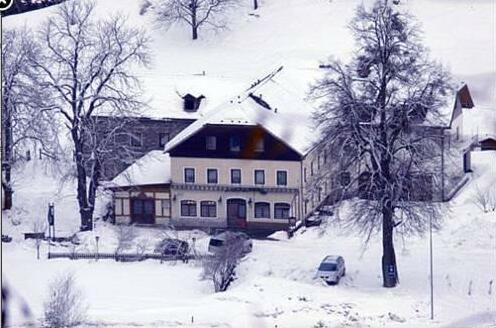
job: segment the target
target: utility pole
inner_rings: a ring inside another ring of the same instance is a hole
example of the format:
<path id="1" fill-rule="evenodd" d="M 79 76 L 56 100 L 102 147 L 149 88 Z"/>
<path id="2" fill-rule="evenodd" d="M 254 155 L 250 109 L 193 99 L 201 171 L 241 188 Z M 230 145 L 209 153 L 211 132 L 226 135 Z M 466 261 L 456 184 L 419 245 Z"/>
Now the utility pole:
<path id="1" fill-rule="evenodd" d="M 434 287 L 433 280 L 433 250 L 432 229 L 432 217 L 430 216 L 429 222 L 429 226 L 430 246 L 430 300 L 431 314 L 430 319 L 433 320 L 434 318 L 434 304 L 433 285 Z"/>

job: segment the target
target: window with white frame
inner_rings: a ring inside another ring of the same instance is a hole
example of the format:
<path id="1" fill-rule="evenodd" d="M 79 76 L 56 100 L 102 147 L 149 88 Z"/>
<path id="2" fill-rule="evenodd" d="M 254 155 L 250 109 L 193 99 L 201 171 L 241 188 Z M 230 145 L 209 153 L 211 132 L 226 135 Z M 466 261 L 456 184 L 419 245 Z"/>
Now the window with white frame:
<path id="1" fill-rule="evenodd" d="M 255 218 L 270 218 L 270 204 L 267 202 L 256 202 L 254 207 L 255 211 Z"/>
<path id="2" fill-rule="evenodd" d="M 278 186 L 286 186 L 287 184 L 287 171 L 283 170 L 278 170 L 276 174 L 276 181 Z"/>
<path id="3" fill-rule="evenodd" d="M 285 219 L 289 218 L 290 210 L 290 205 L 287 203 L 276 203 L 274 206 L 274 218 L 277 219 Z"/>
<path id="4" fill-rule="evenodd" d="M 185 168 L 184 171 L 184 182 L 187 183 L 195 183 L 195 169 L 193 168 Z"/>
<path id="5" fill-rule="evenodd" d="M 181 201 L 181 216 L 188 217 L 196 217 L 197 215 L 196 201 L 192 200 L 185 200 Z"/>
<path id="6" fill-rule="evenodd" d="M 216 211 L 217 207 L 217 205 L 215 201 L 201 201 L 200 204 L 200 213 L 201 217 L 216 217 L 217 215 Z"/>
<path id="7" fill-rule="evenodd" d="M 216 169 L 207 169 L 207 183 L 210 184 L 217 184 L 218 182 L 218 170 Z"/>
<path id="8" fill-rule="evenodd" d="M 264 185 L 265 183 L 265 171 L 263 170 L 255 170 L 254 173 L 254 183 L 258 185 Z"/>
<path id="9" fill-rule="evenodd" d="M 234 184 L 241 184 L 241 169 L 231 169 L 231 183 Z"/>

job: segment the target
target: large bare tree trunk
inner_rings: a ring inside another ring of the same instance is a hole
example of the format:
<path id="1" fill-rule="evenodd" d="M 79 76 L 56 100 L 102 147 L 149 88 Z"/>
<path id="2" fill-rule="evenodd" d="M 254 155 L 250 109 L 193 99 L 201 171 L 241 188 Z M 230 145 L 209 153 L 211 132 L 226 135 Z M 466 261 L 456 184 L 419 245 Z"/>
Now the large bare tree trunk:
<path id="1" fill-rule="evenodd" d="M 192 35 L 192 39 L 194 40 L 198 39 L 198 27 L 197 20 L 196 7 L 193 5 L 191 9 L 191 19 Z"/>
<path id="2" fill-rule="evenodd" d="M 12 154 L 12 128 L 10 112 L 8 103 L 8 99 L 4 99 L 4 105 L 3 109 L 4 111 L 3 119 L 4 136 L 3 134 L 4 142 L 4 156 L 2 164 L 2 169 L 4 173 L 4 178 L 2 182 L 2 185 L 4 189 L 4 198 L 3 209 L 7 210 L 11 209 L 13 201 L 13 192 L 11 184 L 11 176 Z"/>
<path id="3" fill-rule="evenodd" d="M 393 210 L 391 205 L 391 201 L 387 199 L 383 202 L 382 206 L 383 224 L 383 238 L 382 242 L 383 246 L 382 267 L 383 279 L 383 287 L 395 287 L 397 283 L 397 270 L 396 263 L 394 246 L 393 241 L 393 223 L 392 216 Z"/>
<path id="4" fill-rule="evenodd" d="M 72 136 L 75 147 L 75 159 L 77 178 L 77 197 L 79 208 L 81 223 L 80 230 L 83 231 L 92 230 L 91 221 L 93 213 L 93 209 L 89 205 L 88 201 L 87 192 L 86 170 L 84 165 L 83 154 L 83 143 L 79 136 L 77 130 L 79 129 L 75 126 L 72 130 Z"/>
<path id="5" fill-rule="evenodd" d="M 192 27 L 192 38 L 193 40 L 197 40 L 198 38 L 198 31 L 197 27 L 193 26 Z"/>

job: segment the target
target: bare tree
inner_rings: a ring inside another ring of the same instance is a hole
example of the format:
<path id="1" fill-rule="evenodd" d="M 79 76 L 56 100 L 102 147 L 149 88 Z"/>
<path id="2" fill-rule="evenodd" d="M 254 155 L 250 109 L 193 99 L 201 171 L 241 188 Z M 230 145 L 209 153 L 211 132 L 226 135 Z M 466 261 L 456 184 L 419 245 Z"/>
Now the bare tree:
<path id="1" fill-rule="evenodd" d="M 226 290 L 231 282 L 234 278 L 234 271 L 244 253 L 244 244 L 242 239 L 237 238 L 232 234 L 228 233 L 223 246 L 219 249 L 211 256 L 205 257 L 202 263 L 203 267 L 203 276 L 213 281 L 215 292 L 221 292 Z"/>
<path id="2" fill-rule="evenodd" d="M 82 291 L 77 288 L 74 275 L 72 274 L 63 274 L 63 275 L 56 277 L 49 286 L 49 295 L 44 305 L 44 316 L 45 324 L 49 327 L 57 328 L 66 327 L 71 327 L 79 325 L 86 319 L 87 307 L 84 302 Z"/>
<path id="3" fill-rule="evenodd" d="M 325 66 L 328 70 L 327 75 L 313 86 L 311 94 L 322 102 L 315 116 L 315 120 L 322 132 L 321 142 L 328 145 L 336 157 L 342 161 L 340 165 L 361 167 L 362 175 L 347 180 L 347 189 L 356 188 L 354 194 L 361 196 L 354 204 L 348 219 L 348 225 L 364 233 L 368 242 L 372 234 L 382 230 L 382 270 L 384 287 L 393 287 L 397 285 L 398 275 L 393 240 L 394 229 L 399 232 L 409 234 L 425 232 L 431 219 L 435 229 L 438 225 L 439 208 L 433 201 L 433 186 L 436 173 L 441 165 L 432 159 L 440 157 L 440 139 L 444 131 L 428 127 L 438 125 L 442 116 L 439 110 L 445 103 L 445 97 L 450 91 L 449 76 L 441 66 L 428 60 L 427 52 L 421 45 L 418 27 L 412 23 L 413 19 L 408 14 L 396 11 L 387 0 L 377 0 L 370 9 L 362 5 L 358 7 L 350 28 L 355 37 L 358 47 L 350 63 L 343 64 L 335 60 Z"/>
<path id="4" fill-rule="evenodd" d="M 192 38 L 194 40 L 198 39 L 198 30 L 206 26 L 209 26 L 218 29 L 226 26 L 225 18 L 228 10 L 239 4 L 239 0 L 157 0 L 153 2 L 153 8 L 158 22 L 168 27 L 178 23 L 185 24 L 191 27 Z"/>
<path id="5" fill-rule="evenodd" d="M 132 70 L 148 63 L 149 59 L 148 47 L 149 39 L 141 29 L 127 27 L 125 18 L 118 16 L 97 20 L 95 16 L 95 3 L 84 0 L 63 2 L 53 17 L 44 24 L 40 32 L 40 38 L 42 53 L 34 59 L 34 64 L 41 78 L 41 84 L 58 104 L 58 109 L 70 134 L 74 150 L 74 161 L 76 166 L 77 186 L 77 196 L 81 220 L 81 230 L 91 229 L 91 222 L 94 210 L 96 192 L 101 176 L 101 161 L 107 149 L 107 141 L 115 137 L 112 133 L 106 135 L 103 141 L 93 142 L 91 138 L 95 133 L 95 122 L 100 115 L 115 116 L 130 116 L 137 115 L 143 106 L 141 100 L 140 82 Z M 88 157 L 83 156 L 85 147 L 91 149 Z M 89 184 L 85 178 L 89 176 Z"/>
<path id="6" fill-rule="evenodd" d="M 12 195 L 13 191 L 12 180 L 12 167 L 16 159 L 13 154 L 27 146 L 29 141 L 39 143 L 46 154 L 53 155 L 57 148 L 57 126 L 54 122 L 49 98 L 43 96 L 43 92 L 36 80 L 36 74 L 30 62 L 39 50 L 31 31 L 26 29 L 3 30 L 2 35 L 2 134 L 2 185 L 5 195 L 4 209 L 10 209 L 12 205 Z"/>

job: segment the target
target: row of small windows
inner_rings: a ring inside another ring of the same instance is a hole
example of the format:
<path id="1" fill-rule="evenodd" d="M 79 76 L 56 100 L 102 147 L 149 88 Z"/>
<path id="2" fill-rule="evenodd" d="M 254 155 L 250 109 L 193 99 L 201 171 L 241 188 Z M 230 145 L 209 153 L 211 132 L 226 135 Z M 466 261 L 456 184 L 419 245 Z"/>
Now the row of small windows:
<path id="1" fill-rule="evenodd" d="M 238 136 L 231 136 L 229 139 L 229 150 L 232 152 L 240 152 L 241 150 L 241 138 Z M 206 150 L 209 151 L 213 151 L 217 150 L 217 137 L 215 136 L 207 136 L 206 139 Z M 264 150 L 264 140 L 263 138 L 259 138 L 257 139 L 256 139 L 252 146 L 251 146 L 255 152 L 263 152 Z"/>
<path id="2" fill-rule="evenodd" d="M 138 132 L 133 133 L 117 135 L 115 136 L 116 142 L 121 144 L 125 143 L 129 143 L 130 146 L 135 147 L 142 147 L 143 145 L 143 134 Z M 159 133 L 158 136 L 158 146 L 160 147 L 164 147 L 166 143 L 170 140 L 170 134 L 168 133 Z M 105 134 L 104 136 L 103 134 L 103 139 L 107 139 L 109 136 L 109 134 Z"/>
<path id="3" fill-rule="evenodd" d="M 217 217 L 217 205 L 215 201 L 200 201 L 200 217 Z M 197 217 L 197 201 L 191 200 L 182 200 L 181 203 L 181 217 Z M 271 204 L 268 202 L 255 202 L 254 207 L 254 218 L 271 218 Z M 287 203 L 275 203 L 273 207 L 273 218 L 278 219 L 288 219 L 290 215 L 290 205 Z"/>
<path id="4" fill-rule="evenodd" d="M 217 217 L 217 204 L 213 201 L 200 201 L 200 213 L 201 217 Z M 197 217 L 197 202 L 192 200 L 182 200 L 181 203 L 181 216 L 190 217 Z"/>
<path id="5" fill-rule="evenodd" d="M 290 205 L 286 203 L 274 203 L 274 219 L 285 219 L 289 218 L 290 214 Z M 255 209 L 255 218 L 270 218 L 270 203 L 266 202 L 256 202 L 254 207 Z"/>
<path id="6" fill-rule="evenodd" d="M 304 200 L 304 209 L 305 215 L 308 211 L 308 204 L 310 201 L 310 207 L 312 208 L 318 204 L 327 196 L 329 192 L 328 187 L 328 182 L 323 182 L 323 184 L 315 190 L 310 192 L 309 199 Z M 351 182 L 351 173 L 347 171 L 342 171 L 338 173 L 336 178 L 332 179 L 331 184 L 331 189 L 333 184 L 337 188 L 341 187 L 342 188 L 349 186 Z"/>
<path id="7" fill-rule="evenodd" d="M 327 150 L 325 149 L 324 148 L 322 156 L 321 154 L 317 155 L 317 170 L 320 170 L 321 164 L 326 164 L 327 162 Z M 315 172 L 314 167 L 314 161 L 311 161 L 310 164 L 310 176 L 313 176 Z M 304 181 L 307 182 L 307 169 L 305 166 L 304 171 Z"/>
<path id="8" fill-rule="evenodd" d="M 279 186 L 286 186 L 288 182 L 287 171 L 283 170 L 276 170 L 276 184 Z M 195 168 L 184 168 L 184 183 L 195 183 L 196 179 Z M 241 169 L 230 169 L 230 179 L 232 184 L 242 184 L 242 174 Z M 265 179 L 265 170 L 260 169 L 254 171 L 254 184 L 259 185 L 264 185 L 266 180 Z M 207 184 L 218 184 L 218 169 L 207 169 Z"/>

